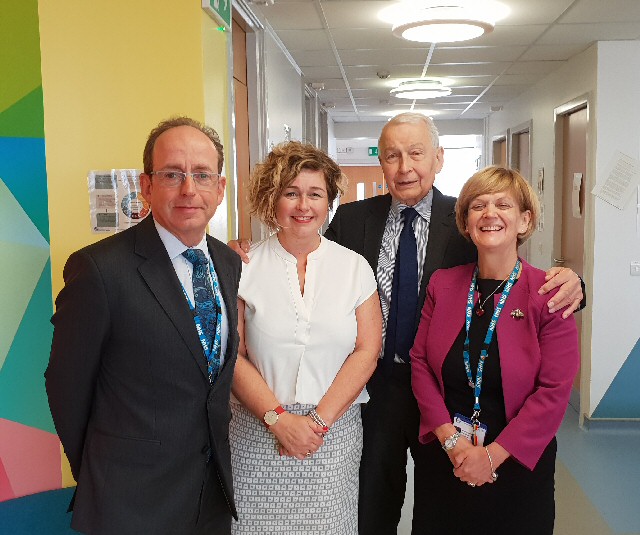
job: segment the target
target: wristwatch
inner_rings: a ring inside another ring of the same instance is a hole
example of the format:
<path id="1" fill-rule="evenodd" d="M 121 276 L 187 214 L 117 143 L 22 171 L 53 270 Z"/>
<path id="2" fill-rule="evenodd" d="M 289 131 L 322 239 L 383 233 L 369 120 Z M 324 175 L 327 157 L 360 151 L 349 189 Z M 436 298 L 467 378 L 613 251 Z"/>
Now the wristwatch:
<path id="1" fill-rule="evenodd" d="M 267 411 L 264 415 L 263 418 L 264 425 L 268 428 L 277 423 L 280 414 L 286 412 L 284 408 L 279 405 L 275 409 Z"/>
<path id="2" fill-rule="evenodd" d="M 460 438 L 461 434 L 460 432 L 457 432 L 445 439 L 444 443 L 442 445 L 443 450 L 448 452 L 449 451 L 455 448 L 456 445 L 459 438 Z"/>

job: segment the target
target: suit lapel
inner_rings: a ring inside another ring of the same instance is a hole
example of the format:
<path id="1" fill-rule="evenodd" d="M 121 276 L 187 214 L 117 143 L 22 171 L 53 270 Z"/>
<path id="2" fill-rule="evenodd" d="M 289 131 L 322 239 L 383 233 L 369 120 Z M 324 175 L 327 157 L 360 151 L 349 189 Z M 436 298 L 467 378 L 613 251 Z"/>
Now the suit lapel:
<path id="1" fill-rule="evenodd" d="M 223 261 L 221 251 L 221 247 L 227 247 L 207 235 L 207 241 L 210 255 L 213 260 L 220 287 L 221 294 L 225 304 L 228 328 L 227 353 L 220 374 L 228 373 L 227 369 L 233 369 L 234 366 L 226 366 L 234 358 L 227 358 L 230 347 L 233 351 L 233 345 L 234 335 L 237 331 L 237 295 L 233 291 L 237 280 L 232 268 L 232 264 Z"/>
<path id="2" fill-rule="evenodd" d="M 503 370 L 503 377 L 512 377 L 521 363 L 508 358 L 508 355 L 517 354 L 518 348 L 522 347 L 525 340 L 531 344 L 531 336 L 528 329 L 533 322 L 531 317 L 526 317 L 531 314 L 530 303 L 535 301 L 537 296 L 530 296 L 528 265 L 523 263 L 522 272 L 518 281 L 512 288 L 500 316 L 496 329 L 501 356 L 501 366 Z M 518 308 L 525 315 L 521 318 L 516 318 L 510 314 Z M 515 366 L 516 370 L 511 367 Z"/>
<path id="3" fill-rule="evenodd" d="M 448 274 L 446 283 L 442 284 L 438 291 L 438 299 L 437 306 L 440 310 L 438 317 L 437 327 L 438 336 L 436 342 L 438 349 L 435 353 L 440 360 L 439 366 L 441 366 L 464 325 L 467 298 L 474 266 L 466 266 L 456 269 L 455 275 Z"/>
<path id="4" fill-rule="evenodd" d="M 455 224 L 455 214 L 452 209 L 443 202 L 443 195 L 435 188 L 433 188 L 433 196 L 432 207 L 426 257 L 424 269 L 424 273 L 430 275 L 436 270 L 440 268 L 443 264 L 447 245 L 453 230 L 457 231 Z M 425 286 L 426 279 L 423 275 L 423 286 Z"/>
<path id="5" fill-rule="evenodd" d="M 376 275 L 382 239 L 384 232 L 388 215 L 391 205 L 391 194 L 387 194 L 376 198 L 376 202 L 372 204 L 366 217 L 365 221 L 364 248 L 363 255 L 372 267 Z"/>
<path id="6" fill-rule="evenodd" d="M 452 231 L 458 232 L 455 226 L 455 214 L 445 202 L 441 193 L 434 187 L 430 222 L 425 263 L 423 273 L 418 301 L 419 305 L 416 316 L 416 322 L 419 321 L 421 309 L 424 303 L 428 281 L 433 273 L 444 265 L 444 260 L 447 247 Z"/>
<path id="7" fill-rule="evenodd" d="M 198 338 L 193 317 L 190 311 L 171 261 L 153 223 L 153 219 L 150 217 L 136 226 L 136 237 L 135 252 L 146 259 L 138 268 L 139 272 L 163 309 L 174 325 L 195 359 L 203 374 L 207 377 L 208 373 L 202 347 Z"/>

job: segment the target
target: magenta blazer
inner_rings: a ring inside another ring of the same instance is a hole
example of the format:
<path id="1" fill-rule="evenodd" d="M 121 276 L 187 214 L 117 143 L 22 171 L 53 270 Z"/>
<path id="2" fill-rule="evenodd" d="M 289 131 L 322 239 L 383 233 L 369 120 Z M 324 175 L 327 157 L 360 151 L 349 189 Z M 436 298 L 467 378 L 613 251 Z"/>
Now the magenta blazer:
<path id="1" fill-rule="evenodd" d="M 580 359 L 576 324 L 573 317 L 563 320 L 560 313 L 550 314 L 546 304 L 550 295 L 538 295 L 538 290 L 544 283 L 545 273 L 523 261 L 523 269 L 505 304 L 497 325 L 497 332 L 507 425 L 495 440 L 520 463 L 532 470 L 546 447 L 559 428 L 567 407 L 574 378 L 578 369 Z M 421 414 L 419 440 L 424 444 L 434 439 L 433 429 L 452 421 L 444 401 L 445 394 L 442 379 L 443 362 L 464 324 L 467 297 L 475 263 L 436 271 L 430 281 L 415 342 L 411 352 L 412 386 Z M 518 308 L 525 316 L 517 320 L 510 313 Z"/>

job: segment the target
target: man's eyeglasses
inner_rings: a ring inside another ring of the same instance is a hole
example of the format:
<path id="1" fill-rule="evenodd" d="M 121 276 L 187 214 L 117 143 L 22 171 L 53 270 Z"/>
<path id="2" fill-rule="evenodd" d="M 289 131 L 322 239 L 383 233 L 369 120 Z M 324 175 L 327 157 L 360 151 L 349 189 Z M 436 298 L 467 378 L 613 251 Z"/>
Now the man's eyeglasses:
<path id="1" fill-rule="evenodd" d="M 192 177 L 196 186 L 203 189 L 210 189 L 216 186 L 221 175 L 216 173 L 204 172 L 197 172 L 187 173 L 179 171 L 154 171 L 148 174 L 153 175 L 157 177 L 163 186 L 170 188 L 174 188 L 183 184 L 186 180 L 188 176 Z"/>

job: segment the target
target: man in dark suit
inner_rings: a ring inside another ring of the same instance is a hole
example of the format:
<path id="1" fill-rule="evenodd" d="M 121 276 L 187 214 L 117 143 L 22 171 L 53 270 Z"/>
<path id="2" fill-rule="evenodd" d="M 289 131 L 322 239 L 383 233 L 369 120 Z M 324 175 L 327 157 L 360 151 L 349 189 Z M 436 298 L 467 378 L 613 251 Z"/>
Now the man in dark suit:
<path id="1" fill-rule="evenodd" d="M 413 207 L 418 213 L 413 223 L 417 246 L 419 279 L 417 306 L 413 312 L 414 324 L 407 347 L 411 346 L 417 329 L 429 279 L 435 270 L 476 261 L 476 251 L 472 243 L 464 239 L 457 231 L 454 210 L 456 199 L 442 194 L 433 185 L 436 175 L 442 168 L 444 155 L 439 143 L 438 132 L 431 119 L 420 114 L 404 113 L 391 119 L 383 128 L 379 141 L 379 158 L 390 194 L 342 205 L 338 209 L 324 236 L 363 255 L 369 262 L 376 275 L 384 320 L 383 336 L 388 343 L 389 313 L 392 302 L 391 292 L 400 232 L 403 226 L 402 211 L 407 207 Z M 380 363 L 367 385 L 370 400 L 363 411 L 364 440 L 360 474 L 359 531 L 360 535 L 388 535 L 396 533 L 405 496 L 407 452 L 408 448 L 417 466 L 421 464 L 421 446 L 418 441 L 419 411 L 412 391 L 410 369 L 406 357 L 391 351 Z M 564 312 L 565 318 L 579 305 L 582 295 L 579 277 L 569 270 L 562 270 L 544 291 L 567 282 L 557 295 L 553 310 L 570 305 Z M 413 524 L 413 535 L 429 534 L 429 526 L 420 526 Z M 415 481 L 415 494 L 422 492 L 420 481 Z M 389 357 L 393 361 L 386 365 L 382 362 Z M 420 472 L 428 472 L 428 466 Z"/>
<path id="2" fill-rule="evenodd" d="M 205 228 L 224 197 L 225 178 L 220 175 L 223 163 L 222 146 L 214 130 L 183 116 L 160 123 L 151 133 L 145 147 L 141 190 L 153 214 L 137 226 L 73 253 L 64 268 L 65 285 L 57 298 L 50 363 L 45 375 L 52 416 L 78 486 L 74 498 L 72 528 L 90 534 L 230 534 L 231 518 L 235 516 L 228 435 L 230 387 L 237 353 L 237 291 L 240 275 L 240 260 L 227 246 L 205 234 Z"/>
<path id="3" fill-rule="evenodd" d="M 444 152 L 439 143 L 438 132 L 431 119 L 417 113 L 403 113 L 392 118 L 383 128 L 379 141 L 379 158 L 390 194 L 340 205 L 325 234 L 328 238 L 364 256 L 376 274 L 383 315 L 383 340 L 386 349 L 396 255 L 403 225 L 402 210 L 411 206 L 419 213 L 413 222 L 417 248 L 418 300 L 412 314 L 414 321 L 409 340 L 401 340 L 405 348 L 411 346 L 417 329 L 429 279 L 435 270 L 476 261 L 475 247 L 460 235 L 456 228 L 454 209 L 456 198 L 445 196 L 433 187 L 435 176 L 441 169 L 444 161 Z M 421 446 L 418 441 L 419 411 L 411 387 L 410 366 L 405 357 L 390 351 L 391 362 L 383 363 L 383 358 L 366 386 L 371 398 L 363 410 L 364 441 L 360 472 L 359 531 L 360 535 L 390 535 L 396 533 L 405 496 L 407 452 L 408 448 L 417 466 L 421 463 Z M 542 289 L 546 292 L 559 285 L 564 285 L 549 304 L 552 312 L 567 306 L 562 315 L 566 317 L 579 306 L 582 295 L 580 280 L 571 270 L 554 268 L 549 274 L 556 275 Z M 230 244 L 247 262 L 248 240 L 241 240 Z M 429 526 L 413 525 L 413 535 L 429 534 Z M 415 494 L 422 491 L 419 481 L 415 481 Z M 429 471 L 427 465 L 421 472 Z"/>

